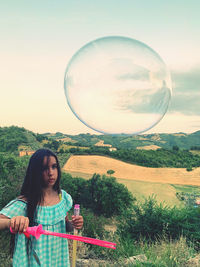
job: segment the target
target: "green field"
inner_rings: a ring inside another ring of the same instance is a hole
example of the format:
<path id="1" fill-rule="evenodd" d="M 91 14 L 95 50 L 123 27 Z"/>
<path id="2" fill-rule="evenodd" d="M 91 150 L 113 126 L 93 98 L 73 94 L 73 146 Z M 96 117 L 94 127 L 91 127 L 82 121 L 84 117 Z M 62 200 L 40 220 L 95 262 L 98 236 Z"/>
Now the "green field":
<path id="1" fill-rule="evenodd" d="M 169 206 L 180 206 L 181 202 L 177 199 L 176 194 L 176 190 L 173 185 L 160 183 L 156 183 L 143 181 L 139 181 L 122 179 L 117 179 L 118 182 L 123 184 L 126 185 L 129 191 L 132 192 L 133 196 L 135 196 L 138 201 L 142 201 L 150 196 L 155 196 L 156 200 L 160 203 L 162 203 Z"/>
<path id="2" fill-rule="evenodd" d="M 195 186 L 177 185 L 158 183 L 148 182 L 144 181 L 140 181 L 125 179 L 117 179 L 118 182 L 124 184 L 133 195 L 134 196 L 135 196 L 138 201 L 142 201 L 146 198 L 153 195 L 159 203 L 162 203 L 169 206 L 178 206 L 182 205 L 182 201 L 181 203 L 176 196 L 176 192 L 184 192 L 191 193 L 195 192 L 195 193 L 199 192 L 200 194 L 200 187 Z M 71 172 L 70 174 L 74 177 L 81 177 L 85 179 L 90 179 L 92 176 L 88 174 L 77 172 Z"/>
<path id="3" fill-rule="evenodd" d="M 175 189 L 177 192 L 182 192 L 192 194 L 200 194 L 200 188 L 199 186 L 185 185 L 172 185 Z"/>

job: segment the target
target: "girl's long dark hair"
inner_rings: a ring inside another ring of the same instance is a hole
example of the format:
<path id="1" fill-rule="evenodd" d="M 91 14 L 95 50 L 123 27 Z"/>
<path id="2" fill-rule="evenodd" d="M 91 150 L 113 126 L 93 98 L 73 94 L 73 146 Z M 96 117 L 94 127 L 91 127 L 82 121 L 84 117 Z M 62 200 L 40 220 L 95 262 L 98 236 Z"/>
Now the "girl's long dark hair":
<path id="1" fill-rule="evenodd" d="M 53 156 L 56 160 L 58 173 L 58 177 L 56 182 L 53 187 L 54 190 L 58 192 L 59 195 L 60 191 L 60 182 L 61 172 L 60 167 L 57 156 L 50 150 L 48 149 L 39 149 L 30 158 L 26 173 L 23 184 L 21 190 L 21 195 L 26 199 L 27 203 L 27 216 L 29 219 L 29 226 L 33 226 L 34 224 L 34 218 L 36 210 L 38 204 L 40 204 L 43 199 L 43 192 L 44 186 L 43 175 L 43 171 L 45 167 L 43 164 L 44 164 L 44 158 L 47 157 L 47 163 L 48 165 L 50 155 L 51 156 Z"/>
<path id="2" fill-rule="evenodd" d="M 21 188 L 21 196 L 26 199 L 27 205 L 27 213 L 26 215 L 29 219 L 29 226 L 33 226 L 35 224 L 34 222 L 34 218 L 36 214 L 36 209 L 38 204 L 40 204 L 43 199 L 43 190 L 44 186 L 43 175 L 43 171 L 46 166 L 42 165 L 44 164 L 44 158 L 47 157 L 47 166 L 49 161 L 49 157 L 52 156 L 56 159 L 58 174 L 57 180 L 53 187 L 54 190 L 58 192 L 59 195 L 61 191 L 60 188 L 60 182 L 61 172 L 60 167 L 57 156 L 50 150 L 48 149 L 39 149 L 30 158 L 26 173 L 23 184 Z M 10 246 L 10 251 L 12 257 L 14 252 L 15 236 L 11 235 Z M 26 240 L 27 252 L 28 256 L 29 254 L 30 239 Z"/>

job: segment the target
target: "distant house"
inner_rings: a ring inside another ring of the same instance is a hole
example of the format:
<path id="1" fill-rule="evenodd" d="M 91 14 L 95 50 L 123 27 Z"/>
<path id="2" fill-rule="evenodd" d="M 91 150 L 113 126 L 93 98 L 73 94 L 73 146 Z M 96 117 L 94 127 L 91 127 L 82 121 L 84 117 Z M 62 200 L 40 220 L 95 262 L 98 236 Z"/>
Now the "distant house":
<path id="1" fill-rule="evenodd" d="M 200 205 L 200 199 L 199 198 L 197 199 L 196 200 L 195 204 L 198 205 Z"/>
<path id="2" fill-rule="evenodd" d="M 111 151 L 116 151 L 118 149 L 114 147 L 110 147 L 112 148 L 109 148 L 109 151 L 113 152 Z"/>
<path id="3" fill-rule="evenodd" d="M 20 157 L 28 155 L 32 155 L 35 151 L 19 151 L 19 155 Z"/>
<path id="4" fill-rule="evenodd" d="M 102 147 L 112 147 L 112 145 L 108 144 L 104 144 L 104 142 L 105 141 L 101 140 L 95 144 L 95 146 Z"/>

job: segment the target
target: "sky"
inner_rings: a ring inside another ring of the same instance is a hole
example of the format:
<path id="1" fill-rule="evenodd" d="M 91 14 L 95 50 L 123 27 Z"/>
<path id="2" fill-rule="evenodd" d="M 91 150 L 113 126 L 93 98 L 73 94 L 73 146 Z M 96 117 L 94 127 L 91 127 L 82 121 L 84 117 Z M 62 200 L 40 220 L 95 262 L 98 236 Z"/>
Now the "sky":
<path id="1" fill-rule="evenodd" d="M 172 98 L 167 112 L 160 122 L 146 133 L 176 133 L 181 132 L 190 133 L 200 130 L 200 21 L 199 16 L 200 0 L 145 0 L 53 0 L 37 0 L 33 1 L 21 0 L 0 0 L 0 32 L 1 36 L 0 47 L 0 67 L 1 71 L 0 80 L 0 127 L 15 125 L 32 131 L 36 133 L 54 132 L 61 132 L 67 134 L 76 134 L 83 133 L 100 134 L 82 123 L 73 113 L 67 103 L 64 91 L 64 77 L 66 68 L 73 55 L 84 45 L 98 38 L 109 36 L 124 36 L 138 40 L 146 44 L 159 54 L 170 71 L 172 83 Z"/>

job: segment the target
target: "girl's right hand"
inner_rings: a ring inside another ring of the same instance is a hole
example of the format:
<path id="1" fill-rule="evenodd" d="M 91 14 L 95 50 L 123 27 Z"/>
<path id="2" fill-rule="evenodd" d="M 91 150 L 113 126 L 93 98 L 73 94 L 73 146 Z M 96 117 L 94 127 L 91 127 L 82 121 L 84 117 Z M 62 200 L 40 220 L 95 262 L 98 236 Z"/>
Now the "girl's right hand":
<path id="1" fill-rule="evenodd" d="M 11 218 L 10 222 L 10 226 L 14 232 L 18 232 L 21 233 L 26 232 L 26 230 L 29 225 L 29 218 L 27 217 L 21 216 L 17 216 L 12 218 Z"/>

